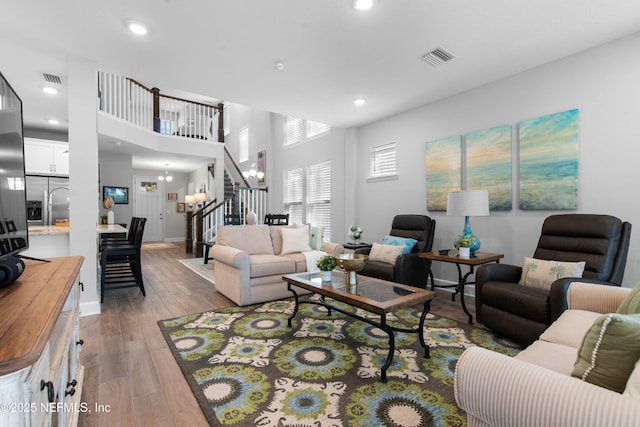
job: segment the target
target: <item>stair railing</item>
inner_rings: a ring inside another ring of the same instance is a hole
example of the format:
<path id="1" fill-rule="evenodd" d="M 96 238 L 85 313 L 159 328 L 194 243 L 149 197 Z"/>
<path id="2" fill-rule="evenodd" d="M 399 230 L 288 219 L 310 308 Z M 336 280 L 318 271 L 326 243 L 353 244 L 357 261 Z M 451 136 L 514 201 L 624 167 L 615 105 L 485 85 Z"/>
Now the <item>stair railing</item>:
<path id="1" fill-rule="evenodd" d="M 219 203 L 210 202 L 194 212 L 191 219 L 193 221 L 191 228 L 194 232 L 193 238 L 187 237 L 187 242 L 192 241 L 194 246 L 191 248 L 187 247 L 187 252 L 190 253 L 189 249 L 195 250 L 196 257 L 202 257 L 204 243 L 211 244 L 215 243 L 218 228 L 225 225 L 225 218 L 227 215 L 238 214 L 240 218 L 240 225 L 247 225 L 247 220 L 246 216 L 248 212 L 254 212 L 258 219 L 258 223 L 262 223 L 267 210 L 267 188 L 241 188 L 236 190 L 232 196 Z"/>

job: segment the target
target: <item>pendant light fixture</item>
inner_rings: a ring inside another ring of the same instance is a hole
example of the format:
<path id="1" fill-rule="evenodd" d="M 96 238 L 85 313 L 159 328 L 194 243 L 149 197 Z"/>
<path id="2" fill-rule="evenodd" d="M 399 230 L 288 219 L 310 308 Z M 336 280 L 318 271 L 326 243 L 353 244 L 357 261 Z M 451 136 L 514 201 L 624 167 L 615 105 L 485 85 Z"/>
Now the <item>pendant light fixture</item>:
<path id="1" fill-rule="evenodd" d="M 172 182 L 173 178 L 168 172 L 169 171 L 165 170 L 165 175 L 160 175 L 158 176 L 158 180 L 161 181 Z M 170 164 L 165 164 L 165 167 L 168 167 L 169 165 Z"/>

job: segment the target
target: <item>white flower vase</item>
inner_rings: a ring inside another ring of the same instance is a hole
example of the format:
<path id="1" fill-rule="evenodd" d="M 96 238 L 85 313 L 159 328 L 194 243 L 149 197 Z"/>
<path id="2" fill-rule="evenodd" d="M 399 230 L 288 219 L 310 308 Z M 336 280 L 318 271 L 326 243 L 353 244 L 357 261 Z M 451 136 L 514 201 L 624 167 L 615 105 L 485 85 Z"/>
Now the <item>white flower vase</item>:
<path id="1" fill-rule="evenodd" d="M 332 278 L 332 271 L 321 271 L 321 277 L 323 282 L 331 282 Z"/>
<path id="2" fill-rule="evenodd" d="M 470 248 L 468 247 L 459 247 L 458 249 L 459 253 L 459 257 L 464 258 L 470 258 Z"/>

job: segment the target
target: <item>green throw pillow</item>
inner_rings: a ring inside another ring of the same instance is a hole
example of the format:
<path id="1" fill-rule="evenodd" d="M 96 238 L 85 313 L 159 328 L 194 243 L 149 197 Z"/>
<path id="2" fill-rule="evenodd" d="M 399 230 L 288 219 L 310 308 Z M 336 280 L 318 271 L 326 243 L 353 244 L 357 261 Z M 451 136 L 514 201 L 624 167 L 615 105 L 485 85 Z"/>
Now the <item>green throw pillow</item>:
<path id="1" fill-rule="evenodd" d="M 640 314 L 627 315 L 615 313 L 610 313 L 598 317 L 584 338 L 571 376 L 580 378 L 588 382 L 622 393 L 637 361 L 640 357 Z"/>
<path id="2" fill-rule="evenodd" d="M 622 314 L 631 314 L 640 313 L 640 284 L 633 289 L 631 291 L 622 303 L 616 312 Z"/>

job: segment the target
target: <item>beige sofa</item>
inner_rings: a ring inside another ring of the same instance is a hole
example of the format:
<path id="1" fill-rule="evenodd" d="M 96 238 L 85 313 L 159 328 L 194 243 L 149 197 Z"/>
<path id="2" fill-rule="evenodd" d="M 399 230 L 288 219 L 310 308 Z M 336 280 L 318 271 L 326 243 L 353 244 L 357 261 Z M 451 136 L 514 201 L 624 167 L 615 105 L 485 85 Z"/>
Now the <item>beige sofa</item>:
<path id="1" fill-rule="evenodd" d="M 637 363 L 623 393 L 618 393 L 571 376 L 583 338 L 600 314 L 615 312 L 631 289 L 574 282 L 570 286 L 567 293 L 568 309 L 532 344 L 513 358 L 478 347 L 469 348 L 461 356 L 456 367 L 454 388 L 456 401 L 461 408 L 467 412 L 469 426 L 524 426 L 567 427 L 640 426 L 640 362 Z"/>
<path id="2" fill-rule="evenodd" d="M 262 225 L 225 226 L 218 229 L 216 243 L 210 250 L 210 255 L 214 259 L 215 279 L 215 286 L 218 291 L 240 306 L 258 303 L 292 296 L 283 280 L 281 275 L 316 270 L 315 265 L 307 267 L 307 261 L 323 254 L 311 251 L 298 251 L 304 248 L 304 243 L 298 239 L 294 242 L 292 237 L 295 233 L 300 238 L 301 228 Z M 324 252 L 335 255 L 344 253 L 344 247 L 340 244 L 324 242 Z M 286 238 L 283 242 L 283 232 Z"/>

